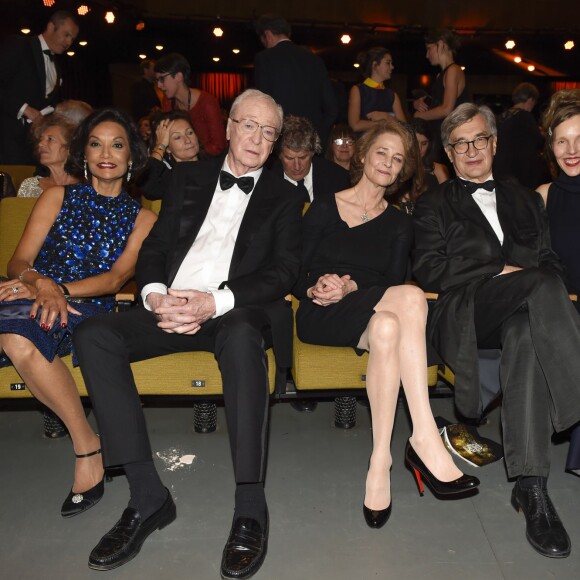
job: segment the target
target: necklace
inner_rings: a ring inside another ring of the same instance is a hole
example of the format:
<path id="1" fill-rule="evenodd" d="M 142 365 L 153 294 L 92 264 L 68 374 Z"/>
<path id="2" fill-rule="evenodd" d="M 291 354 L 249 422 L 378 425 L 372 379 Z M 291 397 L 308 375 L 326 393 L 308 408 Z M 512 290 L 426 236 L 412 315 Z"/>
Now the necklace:
<path id="1" fill-rule="evenodd" d="M 176 97 L 174 97 L 175 104 L 173 105 L 173 109 L 185 110 L 185 111 L 189 112 L 191 105 L 191 91 L 189 87 L 187 89 L 188 94 L 187 103 L 187 108 L 185 109 L 180 109 L 180 107 L 179 106 L 175 107 L 176 103 L 177 105 L 182 104 L 181 100 Z"/>
<path id="2" fill-rule="evenodd" d="M 361 219 L 363 223 L 365 223 L 369 221 L 369 217 L 368 212 L 373 210 L 379 207 L 381 203 L 382 200 L 378 200 L 380 201 L 373 207 L 368 210 L 366 209 L 364 205 L 361 201 L 359 197 L 355 186 L 353 190 L 358 203 L 362 208 L 363 212 L 360 216 Z"/>

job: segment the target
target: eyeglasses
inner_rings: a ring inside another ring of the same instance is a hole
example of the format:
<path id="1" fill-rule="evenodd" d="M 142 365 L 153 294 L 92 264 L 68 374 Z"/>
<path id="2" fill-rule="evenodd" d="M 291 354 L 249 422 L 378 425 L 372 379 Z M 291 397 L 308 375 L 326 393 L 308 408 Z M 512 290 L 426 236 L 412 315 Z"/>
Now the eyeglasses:
<path id="1" fill-rule="evenodd" d="M 353 139 L 347 138 L 348 139 L 342 138 L 338 138 L 333 140 L 334 144 L 339 146 L 344 145 L 350 146 L 354 145 L 355 141 Z"/>
<path id="2" fill-rule="evenodd" d="M 244 134 L 254 134 L 259 127 L 260 127 L 263 138 L 270 142 L 276 142 L 280 135 L 280 131 L 274 127 L 260 124 L 250 119 L 243 119 L 237 120 L 230 117 L 233 122 L 237 123 L 240 128 L 240 131 Z"/>
<path id="3" fill-rule="evenodd" d="M 480 136 L 475 139 L 470 141 L 466 141 L 462 140 L 455 143 L 449 143 L 449 146 L 452 147 L 457 154 L 465 154 L 469 149 L 469 145 L 473 143 L 473 147 L 477 150 L 482 150 L 487 148 L 489 141 L 494 135 L 490 135 L 488 136 Z"/>
<path id="4" fill-rule="evenodd" d="M 171 76 L 171 73 L 165 73 L 167 74 L 160 75 L 156 78 L 156 82 L 160 84 L 164 84 L 165 80 L 167 76 Z"/>

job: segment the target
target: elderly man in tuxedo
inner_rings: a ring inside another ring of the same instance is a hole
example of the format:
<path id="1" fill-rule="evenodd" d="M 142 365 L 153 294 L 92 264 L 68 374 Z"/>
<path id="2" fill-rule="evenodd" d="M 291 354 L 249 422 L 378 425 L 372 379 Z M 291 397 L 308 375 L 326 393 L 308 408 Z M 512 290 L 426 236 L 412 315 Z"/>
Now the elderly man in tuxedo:
<path id="1" fill-rule="evenodd" d="M 118 523 L 102 539 L 89 556 L 89 567 L 103 571 L 122 565 L 137 554 L 148 535 L 174 521 L 177 509 L 155 470 L 143 413 L 129 364 L 134 361 L 177 352 L 202 350 L 214 352 L 223 378 L 224 400 L 236 482 L 235 509 L 231 532 L 224 550 L 221 568 L 222 578 L 246 578 L 256 572 L 265 557 L 268 534 L 268 515 L 264 491 L 269 390 L 265 349 L 273 346 L 279 365 L 291 366 L 292 310 L 284 297 L 290 292 L 299 271 L 302 203 L 292 187 L 263 168 L 282 127 L 282 110 L 269 95 L 250 89 L 234 100 L 225 132 L 230 144 L 226 160 L 178 164 L 172 173 L 171 194 L 165 198 L 158 221 L 141 249 L 135 273 L 143 305 L 131 311 L 97 318 L 78 329 L 74 342 L 98 422 L 105 466 L 124 466 L 132 496 Z"/>
<path id="2" fill-rule="evenodd" d="M 52 15 L 43 33 L 34 37 L 12 36 L 7 38 L 0 50 L 0 164 L 35 164 L 32 142 L 29 138 L 29 124 L 44 114 L 51 112 L 59 100 L 59 91 L 62 80 L 58 57 L 67 51 L 77 36 L 79 29 L 74 16 L 67 11 L 57 11 Z"/>
<path id="3" fill-rule="evenodd" d="M 550 468 L 551 430 L 563 431 L 580 421 L 580 322 L 569 300 L 562 276 L 560 261 L 551 249 L 545 209 L 540 195 L 514 181 L 492 180 L 492 163 L 496 148 L 496 129 L 494 116 L 487 107 L 466 103 L 456 108 L 442 123 L 442 142 L 458 176 L 419 198 L 415 212 L 414 274 L 422 288 L 440 293 L 430 321 L 429 336 L 445 361 L 455 372 L 455 401 L 459 411 L 467 417 L 477 417 L 481 409 L 477 348 L 501 348 L 500 375 L 504 450 L 508 476 L 516 479 L 511 498 L 512 507 L 524 514 L 526 521 L 526 537 L 534 549 L 544 556 L 560 558 L 570 554 L 570 539 L 549 497 L 546 484 Z"/>

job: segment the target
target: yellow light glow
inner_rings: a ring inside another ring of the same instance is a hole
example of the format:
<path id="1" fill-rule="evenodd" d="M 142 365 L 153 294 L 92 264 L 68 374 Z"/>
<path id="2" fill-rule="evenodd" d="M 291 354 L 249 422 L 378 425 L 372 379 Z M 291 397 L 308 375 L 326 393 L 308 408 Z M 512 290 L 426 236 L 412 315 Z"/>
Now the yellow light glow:
<path id="1" fill-rule="evenodd" d="M 212 59 L 214 62 L 218 62 L 220 61 L 220 57 L 213 57 Z"/>
<path id="2" fill-rule="evenodd" d="M 232 51 L 234 54 L 238 54 L 240 53 L 240 49 L 236 48 L 232 49 Z"/>
<path id="3" fill-rule="evenodd" d="M 66 54 L 69 56 L 74 56 L 75 52 L 73 51 L 68 51 Z"/>
<path id="4" fill-rule="evenodd" d="M 147 55 L 145 54 L 139 54 L 138 57 L 143 60 L 147 58 Z"/>
<path id="5" fill-rule="evenodd" d="M 43 5 L 46 7 L 52 7 L 55 3 L 56 0 L 43 0 Z"/>
<path id="6" fill-rule="evenodd" d="M 345 45 L 350 43 L 352 39 L 350 35 L 346 34 L 343 34 L 340 39 L 341 43 L 345 44 Z"/>
<path id="7" fill-rule="evenodd" d="M 506 49 L 510 50 L 514 48 L 516 46 L 516 42 L 515 41 L 510 39 L 511 40 L 506 41 L 505 45 Z"/>
<path id="8" fill-rule="evenodd" d="M 223 36 L 224 32 L 222 28 L 218 27 L 213 28 L 213 32 L 214 36 L 218 37 L 218 38 Z"/>
<path id="9" fill-rule="evenodd" d="M 462 66 L 460 67 L 462 71 L 465 71 L 466 67 L 464 66 Z"/>
<path id="10" fill-rule="evenodd" d="M 32 31 L 28 28 L 22 28 L 21 31 L 24 34 L 28 34 Z"/>
<path id="11" fill-rule="evenodd" d="M 533 72 L 535 70 L 535 66 L 534 65 L 530 65 L 527 67 L 528 71 Z"/>
<path id="12" fill-rule="evenodd" d="M 81 16 L 83 16 L 89 13 L 90 11 L 90 7 L 87 5 L 83 5 L 85 4 L 78 6 L 77 13 Z"/>
<path id="13" fill-rule="evenodd" d="M 115 20 L 115 14 L 111 11 L 107 11 L 105 15 L 105 19 L 108 24 L 113 24 Z"/>
<path id="14" fill-rule="evenodd" d="M 155 47 L 158 51 L 162 51 L 164 48 L 164 46 L 159 44 L 160 45 L 156 45 Z"/>
<path id="15" fill-rule="evenodd" d="M 522 62 L 522 58 L 520 56 L 516 56 L 515 58 L 514 56 L 514 62 L 516 63 L 520 63 Z"/>
<path id="16" fill-rule="evenodd" d="M 83 46 L 87 46 L 88 42 L 86 41 L 79 41 L 79 45 L 85 47 Z"/>
<path id="17" fill-rule="evenodd" d="M 570 40 L 564 43 L 564 48 L 567 50 L 571 50 L 573 49 L 575 45 L 574 41 Z"/>
<path id="18" fill-rule="evenodd" d="M 359 68 L 360 66 L 360 64 L 359 63 L 355 63 L 353 64 L 354 68 Z"/>

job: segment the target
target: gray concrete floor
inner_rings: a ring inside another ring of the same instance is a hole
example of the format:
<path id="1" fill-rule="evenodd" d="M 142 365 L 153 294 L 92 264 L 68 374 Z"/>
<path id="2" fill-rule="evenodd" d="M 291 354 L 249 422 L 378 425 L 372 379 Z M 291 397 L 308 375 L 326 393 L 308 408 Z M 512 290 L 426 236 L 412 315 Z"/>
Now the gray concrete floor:
<path id="1" fill-rule="evenodd" d="M 394 461 L 392 474 L 393 514 L 383 530 L 372 530 L 365 526 L 362 514 L 365 471 L 372 442 L 368 410 L 359 405 L 357 427 L 346 432 L 333 427 L 333 403 L 325 402 L 312 414 L 299 414 L 284 402 L 272 406 L 267 494 L 271 523 L 268 556 L 255 580 L 340 580 L 380 578 L 446 580 L 451 578 L 486 579 L 580 579 L 580 479 L 563 472 L 567 443 L 554 445 L 549 490 L 573 542 L 572 556 L 563 560 L 552 560 L 536 554 L 525 540 L 524 518 L 510 507 L 511 484 L 507 481 L 502 461 L 478 470 L 458 460 L 461 468 L 483 480 L 478 496 L 455 501 L 439 501 L 428 491 L 421 498 L 410 473 L 403 465 L 404 444 L 410 430 L 404 407 L 399 409 L 392 446 Z M 73 461 L 70 440 L 43 440 L 40 413 L 3 404 L 0 416 L 0 577 L 6 579 L 82 580 L 86 578 L 137 579 L 218 579 L 221 554 L 231 523 L 234 485 L 223 409 L 219 409 L 219 427 L 216 433 L 205 435 L 193 433 L 192 408 L 145 408 L 157 465 L 177 504 L 178 518 L 172 525 L 151 535 L 137 558 L 119 569 L 105 573 L 88 570 L 87 560 L 90 550 L 119 517 L 129 498 L 126 478 L 118 477 L 106 485 L 106 493 L 100 504 L 80 516 L 65 521 L 58 512 L 71 482 Z M 493 412 L 490 424 L 480 428 L 480 434 L 499 441 L 498 412 Z M 451 399 L 432 400 L 434 413 L 453 419 Z M 196 456 L 189 466 L 178 461 L 187 454 Z"/>

